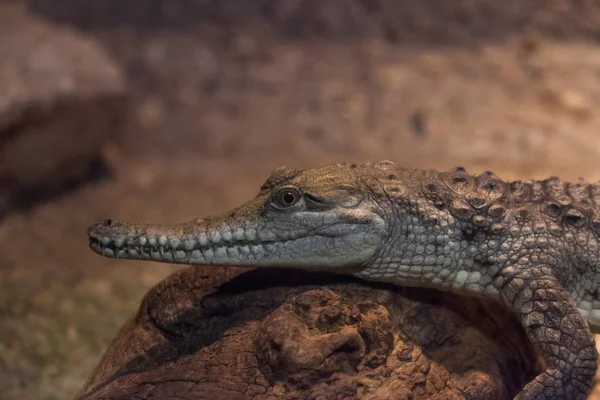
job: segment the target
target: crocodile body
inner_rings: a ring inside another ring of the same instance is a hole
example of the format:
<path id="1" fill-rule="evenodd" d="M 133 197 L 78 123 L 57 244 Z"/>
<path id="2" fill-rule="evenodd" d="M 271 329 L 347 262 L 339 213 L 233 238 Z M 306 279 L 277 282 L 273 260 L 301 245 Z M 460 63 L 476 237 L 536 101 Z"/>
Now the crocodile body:
<path id="1" fill-rule="evenodd" d="M 524 387 L 516 399 L 584 399 L 590 391 L 597 366 L 597 353 L 592 332 L 600 332 L 600 186 L 583 182 L 565 183 L 554 177 L 542 181 L 506 182 L 489 172 L 474 176 L 459 168 L 444 172 L 402 169 L 388 161 L 362 164 L 340 163 L 307 170 L 279 167 L 272 173 L 253 200 L 225 214 L 172 225 L 153 225 L 106 220 L 89 228 L 90 248 L 107 257 L 202 265 L 237 265 L 253 267 L 271 266 L 330 271 L 357 276 L 367 280 L 430 288 L 493 299 L 512 309 L 520 319 L 533 345 L 548 361 L 548 368 Z"/>

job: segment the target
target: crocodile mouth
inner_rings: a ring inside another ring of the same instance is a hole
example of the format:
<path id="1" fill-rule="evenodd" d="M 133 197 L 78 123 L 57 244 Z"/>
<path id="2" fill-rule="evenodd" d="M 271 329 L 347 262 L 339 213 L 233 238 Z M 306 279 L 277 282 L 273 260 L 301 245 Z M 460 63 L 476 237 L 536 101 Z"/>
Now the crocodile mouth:
<path id="1" fill-rule="evenodd" d="M 160 239 L 142 237 L 140 244 L 140 238 L 134 239 L 127 243 L 120 244 L 114 240 L 90 237 L 89 245 L 92 250 L 104 256 L 114 258 L 137 259 L 177 262 L 206 262 L 217 258 L 222 259 L 249 258 L 262 256 L 270 250 L 274 251 L 275 244 L 282 244 L 303 239 L 297 239 L 273 242 L 253 243 L 207 243 L 206 245 L 192 244 L 192 240 L 188 241 L 182 240 L 176 248 L 170 242 L 159 244 Z"/>
<path id="2" fill-rule="evenodd" d="M 281 214 L 284 221 L 274 221 L 224 220 L 220 217 L 193 220 L 185 223 L 169 225 L 149 224 L 108 220 L 90 226 L 88 230 L 89 246 L 96 253 L 106 257 L 113 258 L 197 265 L 232 265 L 253 267 L 283 266 L 300 268 L 326 265 L 330 266 L 355 264 L 368 261 L 381 243 L 384 225 L 379 217 L 371 214 L 363 215 L 353 209 L 348 215 L 327 214 L 308 212 L 293 219 L 287 214 Z"/>
<path id="3" fill-rule="evenodd" d="M 210 262 L 215 259 L 226 261 L 239 259 L 252 260 L 284 250 L 287 255 L 309 252 L 319 245 L 329 245 L 350 233 L 354 233 L 357 228 L 366 224 L 363 222 L 349 224 L 345 223 L 328 224 L 305 232 L 286 231 L 276 235 L 271 231 L 259 232 L 255 229 L 231 228 L 210 229 L 201 234 L 166 234 L 158 228 L 152 234 L 149 227 L 138 227 L 135 234 L 124 232 L 106 232 L 103 226 L 97 225 L 88 231 L 90 248 L 97 253 L 111 258 L 140 259 L 174 262 L 188 262 L 197 263 Z"/>
<path id="4" fill-rule="evenodd" d="M 216 242 L 201 243 L 195 238 L 181 240 L 177 239 L 168 240 L 165 236 L 147 238 L 143 236 L 136 238 L 113 240 L 107 237 L 89 237 L 89 247 L 95 252 L 104 256 L 112 258 L 135 259 L 187 263 L 210 263 L 219 259 L 224 262 L 240 260 L 250 261 L 259 259 L 269 254 L 276 254 L 281 247 L 306 248 L 313 246 L 315 241 L 334 240 L 334 238 L 319 234 L 274 241 Z"/>

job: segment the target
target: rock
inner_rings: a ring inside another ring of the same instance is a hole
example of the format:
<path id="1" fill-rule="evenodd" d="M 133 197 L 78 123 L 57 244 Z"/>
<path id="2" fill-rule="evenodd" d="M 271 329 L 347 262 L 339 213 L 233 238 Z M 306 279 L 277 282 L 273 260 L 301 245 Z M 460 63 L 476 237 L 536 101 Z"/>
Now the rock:
<path id="1" fill-rule="evenodd" d="M 95 41 L 71 30 L 56 27 L 30 16 L 19 7 L 0 5 L 0 215 L 23 203 L 35 202 L 37 197 L 44 193 L 54 192 L 85 177 L 96 160 L 102 144 L 109 136 L 115 134 L 124 105 L 124 77 L 118 66 Z"/>
<path id="2" fill-rule="evenodd" d="M 372 284 L 331 274 L 264 269 L 243 273 L 228 281 L 207 281 L 206 269 L 190 267 L 176 272 L 147 293 L 137 315 L 122 328 L 91 377 L 76 399 L 168 398 L 173 399 L 408 399 L 511 399 L 539 370 L 534 353 L 518 321 L 498 305 L 429 290 L 400 288 L 392 285 Z"/>

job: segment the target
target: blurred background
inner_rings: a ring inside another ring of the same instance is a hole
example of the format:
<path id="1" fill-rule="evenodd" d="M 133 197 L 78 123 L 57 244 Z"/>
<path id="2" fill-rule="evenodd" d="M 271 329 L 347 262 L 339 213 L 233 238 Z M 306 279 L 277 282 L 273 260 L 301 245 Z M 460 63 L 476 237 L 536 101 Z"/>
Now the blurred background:
<path id="1" fill-rule="evenodd" d="M 178 267 L 144 262 L 118 262 L 96 256 L 87 247 L 86 227 L 107 217 L 156 223 L 178 222 L 223 211 L 252 198 L 271 170 L 280 165 L 307 167 L 340 161 L 394 160 L 400 166 L 445 169 L 461 165 L 473 173 L 491 169 L 505 179 L 543 178 L 551 175 L 595 181 L 600 178 L 600 33 L 600 1 L 593 0 L 206 0 L 4 0 L 0 2 L 0 388 L 0 399 L 66 399 L 75 396 L 123 322 L 134 314 L 145 291 Z"/>

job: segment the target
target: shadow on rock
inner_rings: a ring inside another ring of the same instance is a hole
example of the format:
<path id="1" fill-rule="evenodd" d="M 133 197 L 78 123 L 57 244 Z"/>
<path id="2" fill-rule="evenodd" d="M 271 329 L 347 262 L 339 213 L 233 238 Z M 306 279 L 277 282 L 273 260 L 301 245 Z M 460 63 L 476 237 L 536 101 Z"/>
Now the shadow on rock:
<path id="1" fill-rule="evenodd" d="M 264 269 L 241 273 L 239 269 L 222 268 L 220 279 L 205 274 L 206 269 L 190 267 L 173 274 L 148 292 L 137 315 L 122 328 L 77 399 L 167 398 L 172 399 L 313 399 L 392 399 L 413 398 L 452 399 L 511 399 L 537 372 L 536 357 L 516 319 L 497 305 L 475 299 L 465 299 L 431 290 L 401 288 L 383 284 L 371 284 L 337 275 L 289 270 Z"/>

